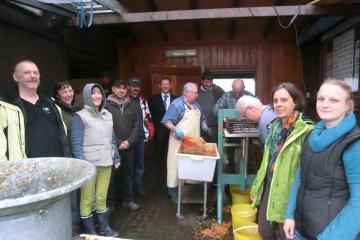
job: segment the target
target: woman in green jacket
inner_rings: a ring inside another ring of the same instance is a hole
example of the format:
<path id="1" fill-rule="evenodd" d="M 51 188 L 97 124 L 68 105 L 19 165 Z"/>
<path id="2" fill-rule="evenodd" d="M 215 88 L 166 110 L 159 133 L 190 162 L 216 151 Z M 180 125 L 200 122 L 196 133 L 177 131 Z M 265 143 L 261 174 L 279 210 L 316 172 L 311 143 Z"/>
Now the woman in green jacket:
<path id="1" fill-rule="evenodd" d="M 251 190 L 251 196 L 253 203 L 253 207 L 259 206 L 258 215 L 259 232 L 263 240 L 267 240 L 286 239 L 282 227 L 284 220 L 284 214 L 287 204 L 288 196 L 299 162 L 302 145 L 307 135 L 313 127 L 313 122 L 303 118 L 302 112 L 305 107 L 305 97 L 292 83 L 286 82 L 275 87 L 272 93 L 272 105 L 277 117 L 269 126 L 269 134 L 266 141 L 262 163 L 259 169 Z"/>

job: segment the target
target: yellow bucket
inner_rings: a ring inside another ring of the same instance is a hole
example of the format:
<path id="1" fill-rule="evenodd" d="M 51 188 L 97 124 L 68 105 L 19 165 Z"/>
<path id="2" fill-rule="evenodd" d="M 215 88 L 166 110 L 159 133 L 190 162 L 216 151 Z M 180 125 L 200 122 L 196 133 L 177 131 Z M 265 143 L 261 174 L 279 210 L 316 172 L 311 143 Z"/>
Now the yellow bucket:
<path id="1" fill-rule="evenodd" d="M 241 222 L 241 223 L 235 226 L 233 226 L 233 230 L 234 240 L 260 240 L 262 239 L 258 232 L 258 226 L 256 223 L 248 222 Z"/>
<path id="2" fill-rule="evenodd" d="M 251 203 L 250 194 L 250 189 L 246 189 L 245 191 L 240 191 L 239 186 L 237 185 L 230 185 L 229 189 L 231 194 L 232 199 L 232 203 L 233 205 L 238 204 L 246 204 Z"/>
<path id="3" fill-rule="evenodd" d="M 241 222 L 254 222 L 256 221 L 256 217 L 257 209 L 253 209 L 250 204 L 236 204 L 231 207 L 232 222 L 232 226 L 237 226 L 241 225 Z"/>

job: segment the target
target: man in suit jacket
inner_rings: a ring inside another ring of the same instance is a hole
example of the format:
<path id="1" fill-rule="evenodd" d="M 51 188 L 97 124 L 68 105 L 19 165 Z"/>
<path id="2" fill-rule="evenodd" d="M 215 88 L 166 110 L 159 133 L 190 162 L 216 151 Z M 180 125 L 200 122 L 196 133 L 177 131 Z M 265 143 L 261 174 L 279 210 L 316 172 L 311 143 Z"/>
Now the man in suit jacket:
<path id="1" fill-rule="evenodd" d="M 161 122 L 164 115 L 170 104 L 176 97 L 170 93 L 171 87 L 171 83 L 169 79 L 164 77 L 161 81 L 159 85 L 161 92 L 150 97 L 149 100 L 149 106 L 155 129 L 154 141 L 155 145 L 156 165 L 156 175 L 159 181 L 164 182 L 166 175 L 166 162 L 168 147 L 169 135 L 169 131 Z"/>

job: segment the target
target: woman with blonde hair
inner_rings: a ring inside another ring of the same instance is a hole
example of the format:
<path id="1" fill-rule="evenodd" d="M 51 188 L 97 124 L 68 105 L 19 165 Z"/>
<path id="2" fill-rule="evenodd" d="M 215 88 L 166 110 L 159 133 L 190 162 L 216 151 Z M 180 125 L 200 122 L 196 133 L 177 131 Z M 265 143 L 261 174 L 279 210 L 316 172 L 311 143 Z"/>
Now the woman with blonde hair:
<path id="1" fill-rule="evenodd" d="M 301 162 L 289 196 L 285 222 L 283 228 L 287 238 L 292 239 L 344 240 L 359 239 L 360 223 L 358 219 L 360 214 L 360 130 L 357 126 L 357 122 L 353 110 L 352 90 L 350 86 L 343 81 L 331 79 L 324 82 L 317 93 L 316 109 L 321 121 L 315 127 L 307 139 L 302 149 Z"/>

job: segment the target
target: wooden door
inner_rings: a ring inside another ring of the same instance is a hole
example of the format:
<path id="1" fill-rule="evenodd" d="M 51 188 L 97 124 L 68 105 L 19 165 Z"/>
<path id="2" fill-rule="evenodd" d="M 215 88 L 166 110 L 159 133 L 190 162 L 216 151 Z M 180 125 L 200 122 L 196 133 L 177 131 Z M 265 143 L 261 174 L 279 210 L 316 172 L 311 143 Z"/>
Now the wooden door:
<path id="1" fill-rule="evenodd" d="M 159 84 L 163 77 L 170 79 L 172 86 L 171 93 L 179 97 L 182 93 L 182 88 L 186 82 L 192 82 L 197 83 L 200 87 L 201 79 L 201 66 L 193 66 L 189 67 L 183 66 L 164 66 L 152 65 L 151 70 L 152 90 L 152 94 L 160 93 Z"/>

